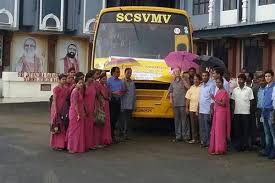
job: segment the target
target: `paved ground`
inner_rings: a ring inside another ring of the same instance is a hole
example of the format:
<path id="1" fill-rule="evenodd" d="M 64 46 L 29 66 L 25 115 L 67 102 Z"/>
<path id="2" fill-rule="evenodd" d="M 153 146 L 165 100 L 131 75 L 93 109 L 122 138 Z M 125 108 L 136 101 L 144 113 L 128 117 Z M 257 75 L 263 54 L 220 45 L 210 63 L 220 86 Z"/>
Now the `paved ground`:
<path id="1" fill-rule="evenodd" d="M 148 129 L 138 127 L 134 140 L 109 147 L 105 149 L 83 154 L 70 155 L 65 152 L 56 152 L 49 149 L 47 145 L 49 140 L 48 133 L 47 112 L 41 112 L 35 108 L 30 110 L 16 111 L 13 107 L 10 111 L 0 112 L 0 183 L 97 183 L 149 183 L 153 182 L 164 183 L 175 183 L 179 182 L 192 183 L 258 183 L 262 182 L 269 183 L 275 183 L 275 162 L 270 161 L 259 157 L 254 153 L 231 153 L 225 156 L 209 156 L 205 150 L 195 145 L 191 145 L 182 143 L 176 144 L 169 142 L 170 136 L 159 129 L 155 130 L 149 130 L 149 125 L 142 125 Z"/>

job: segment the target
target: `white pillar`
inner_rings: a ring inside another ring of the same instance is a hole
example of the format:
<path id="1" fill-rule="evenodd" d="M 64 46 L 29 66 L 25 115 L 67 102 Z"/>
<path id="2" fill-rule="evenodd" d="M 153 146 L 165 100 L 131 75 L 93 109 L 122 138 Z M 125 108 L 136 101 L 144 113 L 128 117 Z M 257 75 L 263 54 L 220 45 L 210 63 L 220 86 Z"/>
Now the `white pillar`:
<path id="1" fill-rule="evenodd" d="M 214 23 L 214 13 L 215 9 L 214 8 L 215 0 L 210 0 L 209 3 L 209 8 L 208 6 L 209 10 L 208 8 L 209 16 L 209 21 L 208 22 L 209 26 L 212 26 Z"/>
<path id="2" fill-rule="evenodd" d="M 242 23 L 246 23 L 247 21 L 247 16 L 248 12 L 247 14 L 248 8 L 248 0 L 242 0 Z"/>
<path id="3" fill-rule="evenodd" d="M 180 9 L 183 9 L 184 11 L 185 7 L 185 1 L 184 0 L 180 0 L 179 3 L 180 7 L 179 5 Z"/>
<path id="4" fill-rule="evenodd" d="M 107 7 L 107 1 L 106 0 L 102 0 L 102 9 Z"/>

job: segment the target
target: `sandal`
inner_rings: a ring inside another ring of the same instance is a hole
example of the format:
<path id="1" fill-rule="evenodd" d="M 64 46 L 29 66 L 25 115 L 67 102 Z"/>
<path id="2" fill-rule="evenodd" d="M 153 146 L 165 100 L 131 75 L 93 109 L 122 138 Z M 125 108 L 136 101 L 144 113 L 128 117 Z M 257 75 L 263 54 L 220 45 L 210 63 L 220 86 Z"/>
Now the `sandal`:
<path id="1" fill-rule="evenodd" d="M 191 140 L 187 142 L 190 144 L 195 144 L 196 142 L 196 140 Z"/>

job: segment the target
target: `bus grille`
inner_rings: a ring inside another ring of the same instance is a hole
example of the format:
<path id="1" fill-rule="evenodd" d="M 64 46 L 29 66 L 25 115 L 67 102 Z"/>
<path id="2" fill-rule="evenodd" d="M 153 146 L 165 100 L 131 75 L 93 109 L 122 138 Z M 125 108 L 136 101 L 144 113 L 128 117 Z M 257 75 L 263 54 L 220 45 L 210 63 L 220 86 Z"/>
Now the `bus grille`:
<path id="1" fill-rule="evenodd" d="M 153 90 L 137 90 L 136 97 L 137 100 L 155 100 L 159 101 L 162 100 L 162 99 L 164 96 L 166 92 L 167 91 Z"/>
<path id="2" fill-rule="evenodd" d="M 168 89 L 170 85 L 169 83 L 139 83 L 137 82 L 135 83 L 136 89 L 152 90 L 156 91 L 157 90 L 168 90 Z"/>

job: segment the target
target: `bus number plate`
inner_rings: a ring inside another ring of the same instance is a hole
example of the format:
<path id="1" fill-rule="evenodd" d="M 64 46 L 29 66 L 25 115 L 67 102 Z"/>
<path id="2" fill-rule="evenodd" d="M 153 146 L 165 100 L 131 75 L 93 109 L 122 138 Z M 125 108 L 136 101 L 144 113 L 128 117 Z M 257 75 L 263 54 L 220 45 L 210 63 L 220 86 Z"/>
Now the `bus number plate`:
<path id="1" fill-rule="evenodd" d="M 149 113 L 153 111 L 153 108 L 138 108 L 134 110 L 136 111 L 134 112 L 138 112 Z"/>

